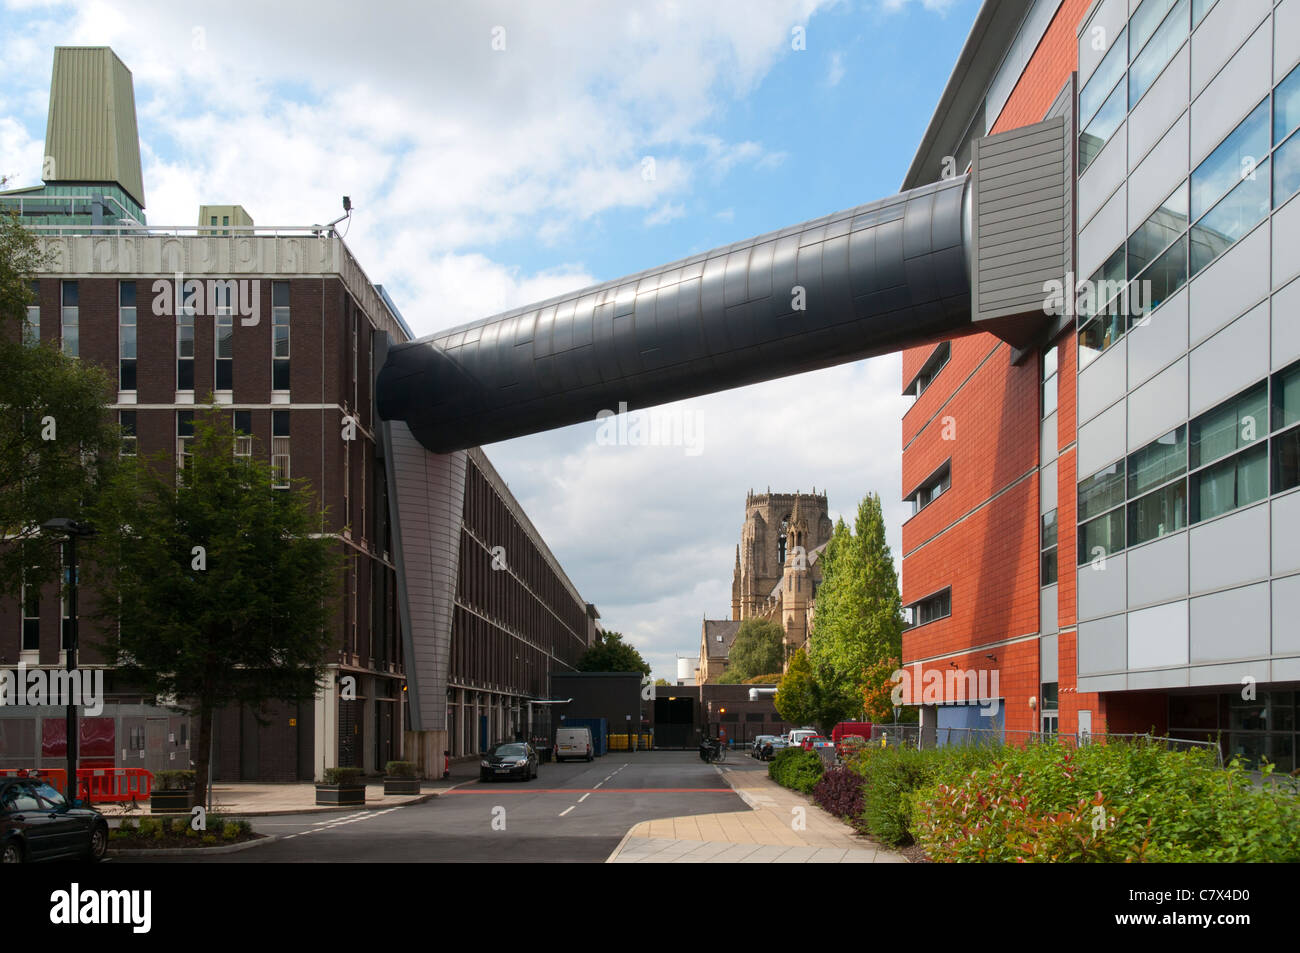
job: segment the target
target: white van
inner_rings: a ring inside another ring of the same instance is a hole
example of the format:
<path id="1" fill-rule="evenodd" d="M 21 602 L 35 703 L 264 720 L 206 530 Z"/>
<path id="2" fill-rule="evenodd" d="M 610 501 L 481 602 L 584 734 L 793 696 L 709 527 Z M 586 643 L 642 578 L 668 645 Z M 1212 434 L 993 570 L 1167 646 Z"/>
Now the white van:
<path id="1" fill-rule="evenodd" d="M 787 740 L 792 747 L 800 747 L 805 738 L 818 736 L 821 733 L 815 728 L 806 727 L 804 728 L 790 730 Z"/>
<path id="2" fill-rule="evenodd" d="M 576 727 L 570 728 L 562 727 L 557 730 L 556 737 L 555 760 L 559 762 L 567 759 L 582 758 L 589 762 L 593 760 L 593 749 L 591 731 L 586 727 Z"/>

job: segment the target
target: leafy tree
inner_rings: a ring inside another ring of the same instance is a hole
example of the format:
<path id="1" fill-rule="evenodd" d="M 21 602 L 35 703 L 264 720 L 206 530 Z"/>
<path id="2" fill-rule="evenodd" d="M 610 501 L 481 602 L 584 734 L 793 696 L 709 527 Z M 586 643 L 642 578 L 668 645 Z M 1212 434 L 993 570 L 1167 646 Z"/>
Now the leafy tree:
<path id="1" fill-rule="evenodd" d="M 778 686 L 774 700 L 775 706 L 782 719 L 792 725 L 814 725 L 827 736 L 835 724 L 856 714 L 861 708 L 861 700 L 846 697 L 823 684 L 817 677 L 804 648 L 799 648 L 791 655 L 788 667 Z"/>
<path id="2" fill-rule="evenodd" d="M 267 461 L 232 454 L 235 436 L 229 416 L 214 407 L 197 414 L 190 458 L 176 479 L 168 456 L 125 461 L 91 517 L 100 535 L 93 537 L 90 570 L 98 590 L 105 654 L 126 678 L 148 687 L 200 721 L 194 751 L 197 799 L 206 797 L 213 712 L 229 704 L 248 704 L 257 712 L 268 702 L 313 700 L 335 638 L 329 626 L 345 563 L 336 540 L 324 535 L 324 518 L 306 481 L 295 481 L 290 490 L 272 490 L 273 474 Z"/>
<path id="3" fill-rule="evenodd" d="M 904 625 L 896 569 L 886 540 L 882 506 L 877 494 L 870 494 L 859 503 L 853 534 L 840 519 L 823 556 L 823 579 L 816 596 L 815 628 L 811 640 L 811 661 L 815 673 L 828 692 L 844 698 L 860 699 L 885 687 L 895 666 L 885 667 L 880 663 L 901 657 L 901 638 Z"/>
<path id="4" fill-rule="evenodd" d="M 603 631 L 598 630 L 595 643 L 588 648 L 578 660 L 577 670 L 585 672 L 639 672 L 643 675 L 650 675 L 651 667 L 643 658 L 634 646 L 623 641 L 623 635 L 616 631 Z"/>
<path id="5" fill-rule="evenodd" d="M 30 289 L 31 280 L 45 262 L 34 237 L 11 212 L 0 212 L 0 406 L 5 410 L 0 416 L 0 531 L 8 540 L 0 549 L 0 593 L 18 596 L 23 580 L 38 585 L 58 576 L 59 546 L 39 539 L 41 523 L 58 516 L 80 519 L 116 461 L 121 438 L 106 405 L 116 393 L 110 377 L 99 368 L 64 354 L 57 344 L 40 344 L 26 334 L 26 307 L 35 301 Z"/>
<path id="6" fill-rule="evenodd" d="M 755 676 L 781 671 L 784 660 L 783 633 L 780 625 L 770 620 L 748 618 L 741 623 L 728 654 L 728 667 L 725 680 L 731 683 L 739 683 Z"/>
<path id="7" fill-rule="evenodd" d="M 661 677 L 655 680 L 654 685 L 658 687 L 672 687 L 672 683 L 666 679 Z"/>

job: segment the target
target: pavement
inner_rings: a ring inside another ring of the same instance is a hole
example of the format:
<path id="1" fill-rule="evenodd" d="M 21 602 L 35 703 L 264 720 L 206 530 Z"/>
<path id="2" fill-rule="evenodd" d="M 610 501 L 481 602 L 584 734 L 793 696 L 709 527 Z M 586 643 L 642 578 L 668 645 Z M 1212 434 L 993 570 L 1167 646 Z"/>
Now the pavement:
<path id="1" fill-rule="evenodd" d="M 223 814 L 246 817 L 358 811 L 356 806 L 318 806 L 315 802 L 315 785 L 311 783 L 261 783 L 251 782 L 229 783 L 218 782 L 213 788 L 213 809 Z M 476 781 L 479 776 L 479 763 L 477 757 L 452 763 L 450 778 L 421 781 L 421 794 L 405 796 L 384 795 L 382 780 L 366 779 L 366 808 L 376 810 L 423 802 L 462 785 Z M 147 800 L 134 805 L 108 802 L 94 804 L 95 808 L 111 819 L 115 818 L 147 816 L 151 813 Z"/>
<path id="2" fill-rule="evenodd" d="M 749 806 L 749 811 L 694 815 L 646 821 L 635 825 L 608 859 L 608 863 L 907 863 L 906 857 L 854 831 L 849 825 L 829 814 L 808 797 L 778 785 L 768 777 L 765 765 L 740 756 L 742 763 L 732 766 L 714 766 L 720 776 Z"/>

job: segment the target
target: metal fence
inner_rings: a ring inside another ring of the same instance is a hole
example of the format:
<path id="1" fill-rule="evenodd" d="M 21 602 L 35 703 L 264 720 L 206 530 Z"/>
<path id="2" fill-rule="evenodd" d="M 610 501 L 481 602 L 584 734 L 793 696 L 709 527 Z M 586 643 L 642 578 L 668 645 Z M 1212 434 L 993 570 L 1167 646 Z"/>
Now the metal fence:
<path id="1" fill-rule="evenodd" d="M 942 747 L 952 745 L 1009 745 L 1020 747 L 1031 744 L 1057 744 L 1071 748 L 1094 744 L 1121 743 L 1158 744 L 1168 750 L 1208 750 L 1213 752 L 1216 762 L 1221 767 L 1224 763 L 1221 748 L 1215 741 L 1200 741 L 1156 736 L 1149 734 L 1117 733 L 1088 733 L 1039 732 L 1024 730 L 960 728 L 937 727 L 922 734 L 921 726 L 910 724 L 873 725 L 870 742 L 883 747 Z"/>

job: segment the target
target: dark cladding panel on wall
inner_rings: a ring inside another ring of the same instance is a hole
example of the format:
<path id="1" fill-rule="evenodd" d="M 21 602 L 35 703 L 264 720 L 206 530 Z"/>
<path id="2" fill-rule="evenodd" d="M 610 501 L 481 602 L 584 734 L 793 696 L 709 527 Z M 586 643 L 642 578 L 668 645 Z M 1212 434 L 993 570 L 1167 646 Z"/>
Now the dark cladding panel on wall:
<path id="1" fill-rule="evenodd" d="M 601 410 L 636 409 L 843 363 L 914 344 L 972 332 L 963 220 L 965 175 L 731 245 L 392 348 L 377 381 L 378 410 L 386 420 L 404 420 L 425 448 L 441 453 L 594 419 Z M 555 310 L 555 334 L 518 334 L 519 322 Z M 481 334 L 474 354 L 459 344 Z"/>
<path id="2" fill-rule="evenodd" d="M 1021 348 L 1032 342 L 1045 323 L 1044 307 L 1052 281 L 1063 282 L 1069 257 L 1072 194 L 1066 117 L 1057 115 L 1039 123 L 977 140 L 973 152 L 973 187 L 971 197 L 971 300 L 973 321 Z"/>

